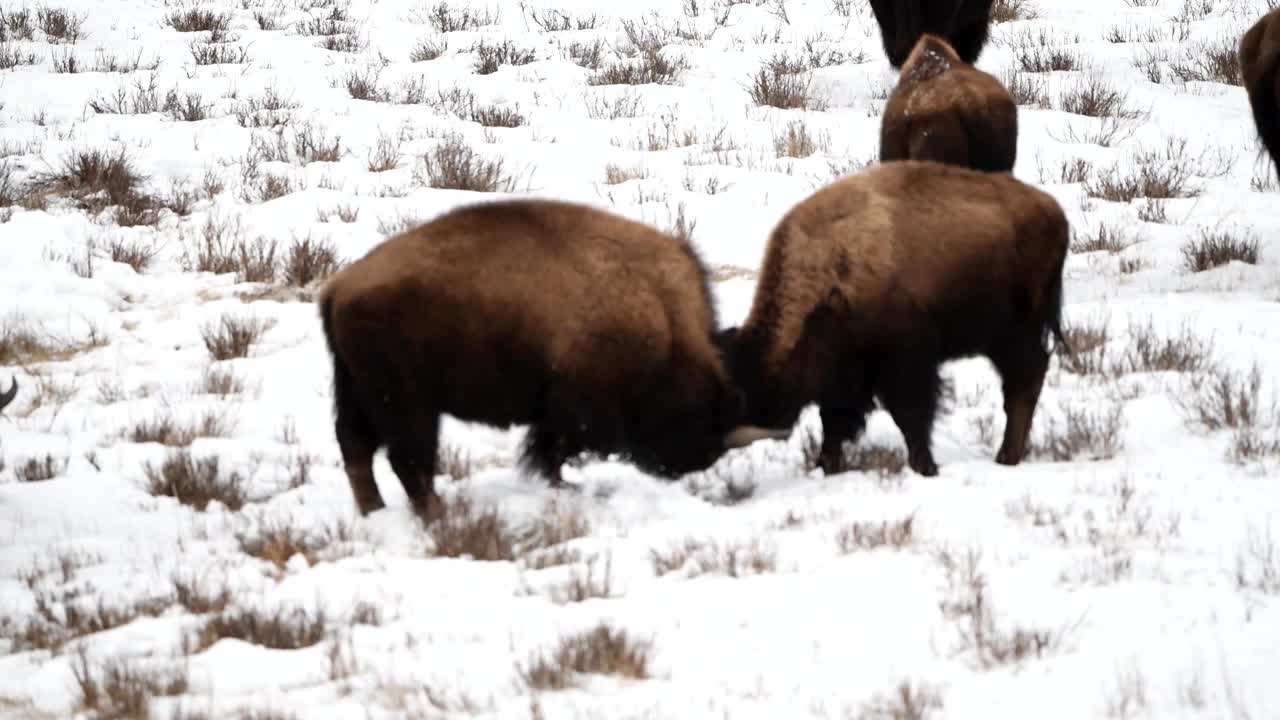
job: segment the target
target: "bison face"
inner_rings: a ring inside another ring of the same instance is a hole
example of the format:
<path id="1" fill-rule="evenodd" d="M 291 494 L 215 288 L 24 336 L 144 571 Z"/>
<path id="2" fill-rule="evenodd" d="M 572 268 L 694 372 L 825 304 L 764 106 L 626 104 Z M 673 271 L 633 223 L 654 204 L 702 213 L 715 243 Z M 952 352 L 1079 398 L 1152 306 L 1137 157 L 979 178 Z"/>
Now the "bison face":
<path id="1" fill-rule="evenodd" d="M 654 399 L 650 407 L 658 410 L 659 415 L 653 418 L 653 423 L 634 439 L 631 457 L 646 472 L 667 477 L 674 477 L 707 469 L 729 450 L 742 447 L 763 439 L 787 439 L 791 429 L 768 429 L 744 424 L 743 419 L 746 408 L 745 394 L 734 383 L 723 380 L 719 373 L 686 373 L 670 384 L 663 397 Z"/>
<path id="2" fill-rule="evenodd" d="M 740 419 L 743 423 L 775 429 L 790 428 L 798 418 L 799 408 L 790 408 L 784 401 L 786 396 L 778 379 L 767 377 L 758 363 L 760 352 L 750 336 L 743 334 L 737 326 L 718 331 L 713 340 L 722 356 L 733 381 L 744 395 L 745 406 Z"/>

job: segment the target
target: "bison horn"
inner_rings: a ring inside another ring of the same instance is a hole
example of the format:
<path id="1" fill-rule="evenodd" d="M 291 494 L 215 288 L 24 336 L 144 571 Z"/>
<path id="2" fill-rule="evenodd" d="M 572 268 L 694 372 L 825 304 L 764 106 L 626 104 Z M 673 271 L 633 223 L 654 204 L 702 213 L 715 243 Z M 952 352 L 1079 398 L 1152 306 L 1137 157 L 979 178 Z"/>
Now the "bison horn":
<path id="1" fill-rule="evenodd" d="M 744 447 L 757 441 L 766 439 L 779 440 L 787 440 L 791 434 L 791 428 L 779 429 L 771 429 L 750 425 L 744 425 L 736 428 L 725 435 L 724 442 L 726 448 L 731 449 Z"/>
<path id="2" fill-rule="evenodd" d="M 11 385 L 10 389 L 0 394 L 0 412 L 15 398 L 17 391 L 17 387 L 16 376 L 11 378 Z"/>

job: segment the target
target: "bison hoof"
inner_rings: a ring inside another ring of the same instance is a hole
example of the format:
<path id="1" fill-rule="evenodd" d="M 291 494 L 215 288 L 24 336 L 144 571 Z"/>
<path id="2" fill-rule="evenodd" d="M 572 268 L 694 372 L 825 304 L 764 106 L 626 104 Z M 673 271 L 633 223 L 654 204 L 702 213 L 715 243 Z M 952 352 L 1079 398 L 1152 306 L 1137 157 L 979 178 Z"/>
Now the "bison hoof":
<path id="1" fill-rule="evenodd" d="M 909 460 L 909 465 L 913 471 L 922 476 L 927 477 L 932 477 L 937 476 L 939 471 L 936 463 L 930 458 L 913 458 Z"/>
<path id="2" fill-rule="evenodd" d="M 995 458 L 996 463 L 1003 465 L 1010 466 L 1018 465 L 1021 460 L 1021 457 L 1006 448 L 1001 448 Z"/>
<path id="3" fill-rule="evenodd" d="M 361 516 L 366 516 L 385 507 L 385 503 L 380 496 L 374 496 L 372 497 L 356 497 L 356 502 L 357 508 Z"/>

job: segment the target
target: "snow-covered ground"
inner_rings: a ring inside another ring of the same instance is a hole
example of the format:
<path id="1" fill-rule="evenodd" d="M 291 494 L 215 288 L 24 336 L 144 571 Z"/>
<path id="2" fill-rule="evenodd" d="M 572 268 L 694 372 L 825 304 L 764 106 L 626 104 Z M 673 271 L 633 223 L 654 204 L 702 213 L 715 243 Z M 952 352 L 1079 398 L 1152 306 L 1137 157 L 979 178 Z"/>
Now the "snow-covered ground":
<path id="1" fill-rule="evenodd" d="M 1232 81 L 1235 40 L 1265 10 L 1266 0 L 1018 0 L 1024 18 L 999 22 L 978 64 L 1020 91 L 1019 177 L 1057 196 L 1079 236 L 1066 270 L 1067 311 L 1080 359 L 1055 358 L 1035 422 L 1036 455 L 1013 469 L 992 462 L 1003 424 L 998 378 L 981 359 L 947 365 L 955 395 L 934 436 L 940 476 L 926 479 L 901 468 L 901 436 L 884 412 L 874 414 L 853 471 L 825 478 L 807 458 L 819 424 L 811 411 L 788 443 L 759 443 L 680 483 L 660 483 L 616 462 L 565 470 L 582 491 L 555 493 L 510 468 L 521 434 L 445 421 L 441 491 L 452 503 L 449 521 L 424 530 L 383 458 L 375 466 L 388 509 L 358 518 L 332 433 L 327 356 L 307 292 L 331 260 L 357 258 L 395 228 L 494 193 L 439 188 L 448 173 L 502 190 L 581 200 L 670 228 L 682 217 L 716 276 L 724 323 L 745 315 L 767 229 L 795 200 L 875 157 L 880 108 L 894 81 L 864 0 L 422 2 L 307 0 L 199 3 L 67 0 L 28 6 L 0 3 L 0 275 L 0 389 L 16 375 L 20 391 L 0 422 L 0 716 L 119 717 L 922 718 L 1268 718 L 1280 716 L 1280 437 L 1275 406 L 1280 370 L 1280 222 L 1276 181 L 1259 157 L 1244 91 Z M 772 107 L 753 88 L 796 101 Z M 230 329 L 256 341 L 237 348 Z"/>

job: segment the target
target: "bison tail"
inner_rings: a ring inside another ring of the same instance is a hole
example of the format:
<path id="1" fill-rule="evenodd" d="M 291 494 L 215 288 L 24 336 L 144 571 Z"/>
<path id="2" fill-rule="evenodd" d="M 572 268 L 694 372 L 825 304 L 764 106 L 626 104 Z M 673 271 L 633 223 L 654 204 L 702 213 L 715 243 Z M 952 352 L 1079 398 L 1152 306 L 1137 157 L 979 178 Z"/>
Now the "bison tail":
<path id="1" fill-rule="evenodd" d="M 1055 342 L 1055 350 L 1064 351 L 1071 356 L 1075 355 L 1075 350 L 1067 340 L 1062 328 L 1063 282 L 1061 265 L 1055 275 L 1048 296 L 1043 315 L 1043 332 L 1042 343 L 1046 343 L 1051 334 Z"/>
<path id="2" fill-rule="evenodd" d="M 344 358 L 337 348 L 333 323 L 333 299 L 329 293 L 323 291 L 318 299 L 322 328 L 326 346 L 332 358 L 335 410 L 340 414 L 345 410 L 344 406 L 354 403 L 354 380 Z"/>
<path id="3" fill-rule="evenodd" d="M 1280 175 L 1280 48 L 1272 48 L 1264 49 L 1257 61 L 1258 73 L 1250 80 L 1246 79 L 1246 88 L 1257 132 L 1265 153 L 1269 155 L 1278 175 Z"/>

